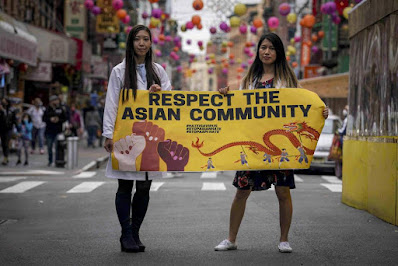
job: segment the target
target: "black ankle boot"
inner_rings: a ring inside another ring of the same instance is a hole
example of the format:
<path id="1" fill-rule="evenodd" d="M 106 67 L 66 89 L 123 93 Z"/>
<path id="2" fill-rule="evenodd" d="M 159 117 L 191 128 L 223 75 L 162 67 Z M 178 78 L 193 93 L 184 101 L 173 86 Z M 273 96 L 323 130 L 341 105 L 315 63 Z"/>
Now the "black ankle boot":
<path id="1" fill-rule="evenodd" d="M 133 228 L 132 236 L 134 240 L 139 248 L 139 252 L 144 252 L 146 247 L 145 246 L 140 240 L 138 231 L 134 231 L 134 230 Z"/>
<path id="2" fill-rule="evenodd" d="M 120 238 L 121 250 L 123 252 L 132 252 L 134 253 L 139 251 L 139 247 L 135 241 L 132 235 L 131 229 L 126 229 L 128 230 L 122 230 L 122 234 Z"/>
<path id="3" fill-rule="evenodd" d="M 115 200 L 116 209 L 119 221 L 122 228 L 122 234 L 120 238 L 121 251 L 126 252 L 138 252 L 139 248 L 137 244 L 134 240 L 132 234 L 132 229 L 130 223 L 130 215 L 131 197 L 131 193 L 121 193 L 117 192 Z"/>

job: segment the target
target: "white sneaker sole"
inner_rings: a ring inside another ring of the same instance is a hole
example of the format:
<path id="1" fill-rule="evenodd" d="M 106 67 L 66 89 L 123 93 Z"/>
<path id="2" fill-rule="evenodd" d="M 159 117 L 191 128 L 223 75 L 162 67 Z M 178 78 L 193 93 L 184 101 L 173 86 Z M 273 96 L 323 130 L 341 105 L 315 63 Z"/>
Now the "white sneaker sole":
<path id="1" fill-rule="evenodd" d="M 214 250 L 217 251 L 223 251 L 236 250 L 237 248 L 237 247 L 223 248 L 218 248 L 216 246 Z"/>
<path id="2" fill-rule="evenodd" d="M 279 249 L 279 252 L 284 253 L 292 253 L 292 250 L 285 250 Z"/>

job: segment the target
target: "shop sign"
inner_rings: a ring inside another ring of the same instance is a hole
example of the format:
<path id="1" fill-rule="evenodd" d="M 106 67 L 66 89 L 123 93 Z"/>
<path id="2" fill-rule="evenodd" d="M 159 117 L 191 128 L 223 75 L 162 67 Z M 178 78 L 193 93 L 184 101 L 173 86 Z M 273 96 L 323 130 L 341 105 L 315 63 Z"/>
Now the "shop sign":
<path id="1" fill-rule="evenodd" d="M 114 10 L 112 6 L 112 0 L 97 0 L 97 1 L 96 5 L 101 8 L 102 11 L 101 14 L 97 15 L 96 20 L 96 32 L 99 33 L 119 33 L 120 31 L 120 22 L 116 15 Z"/>
<path id="2" fill-rule="evenodd" d="M 65 3 L 64 20 L 65 28 L 66 32 L 70 34 L 71 37 L 74 37 L 82 40 L 86 40 L 86 11 L 84 7 L 84 0 L 66 0 Z"/>
<path id="3" fill-rule="evenodd" d="M 106 61 L 102 57 L 93 55 L 91 58 L 92 73 L 90 76 L 91 78 L 106 79 L 108 78 L 108 65 Z"/>
<path id="4" fill-rule="evenodd" d="M 308 65 L 304 67 L 304 79 L 308 78 L 312 78 L 321 76 L 321 73 L 320 75 L 319 71 L 321 67 L 320 65 Z"/>
<path id="5" fill-rule="evenodd" d="M 302 27 L 302 31 L 301 50 L 301 66 L 303 67 L 309 64 L 311 56 L 311 45 L 308 43 L 311 42 L 311 29 L 306 27 Z"/>
<path id="6" fill-rule="evenodd" d="M 28 68 L 28 70 L 24 78 L 26 80 L 38 81 L 47 82 L 51 82 L 52 80 L 52 64 L 48 62 L 39 62 L 37 67 Z"/>

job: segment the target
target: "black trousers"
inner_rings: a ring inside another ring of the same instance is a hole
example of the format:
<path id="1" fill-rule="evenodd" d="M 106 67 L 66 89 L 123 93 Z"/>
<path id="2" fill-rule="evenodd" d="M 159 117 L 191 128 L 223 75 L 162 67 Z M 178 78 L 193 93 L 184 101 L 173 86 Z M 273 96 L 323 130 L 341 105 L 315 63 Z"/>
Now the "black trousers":
<path id="1" fill-rule="evenodd" d="M 2 147 L 4 157 L 8 157 L 9 153 L 9 143 L 11 135 L 11 131 L 5 131 L 3 134 L 3 131 L 0 135 Z"/>
<path id="2" fill-rule="evenodd" d="M 148 180 L 148 175 L 146 172 L 146 180 L 144 181 L 126 180 L 118 179 L 118 188 L 115 201 L 116 209 L 118 215 L 119 221 L 122 227 L 122 231 L 131 228 L 133 232 L 138 233 L 138 232 L 147 212 L 149 201 L 149 193 L 152 181 L 153 180 Z M 136 184 L 136 191 L 131 201 L 131 194 L 135 182 Z M 130 215 L 130 208 L 131 210 L 131 218 Z"/>

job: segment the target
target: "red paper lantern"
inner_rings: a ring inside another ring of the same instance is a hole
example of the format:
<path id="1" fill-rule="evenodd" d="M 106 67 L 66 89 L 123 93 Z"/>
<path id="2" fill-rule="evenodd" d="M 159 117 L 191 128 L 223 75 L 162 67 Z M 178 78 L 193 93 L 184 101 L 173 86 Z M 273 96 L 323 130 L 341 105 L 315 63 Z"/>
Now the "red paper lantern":
<path id="1" fill-rule="evenodd" d="M 203 1 L 201 0 L 195 0 L 192 5 L 195 10 L 201 10 L 203 7 Z"/>

